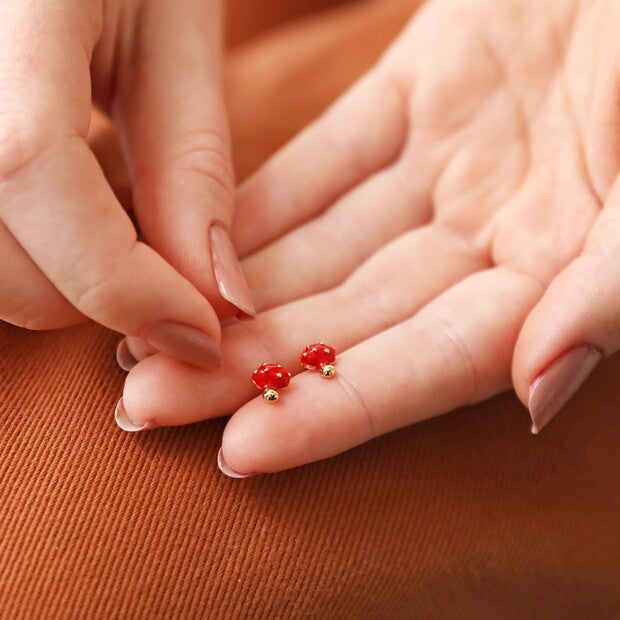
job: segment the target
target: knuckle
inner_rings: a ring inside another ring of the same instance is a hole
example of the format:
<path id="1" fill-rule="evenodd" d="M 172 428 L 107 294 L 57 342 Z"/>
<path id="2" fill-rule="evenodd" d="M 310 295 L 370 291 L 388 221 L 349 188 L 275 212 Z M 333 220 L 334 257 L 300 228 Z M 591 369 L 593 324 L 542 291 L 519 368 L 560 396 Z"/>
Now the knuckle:
<path id="1" fill-rule="evenodd" d="M 22 171 L 29 168 L 45 148 L 46 140 L 34 121 L 23 121 L 12 117 L 4 118 L 0 113 L 0 185 L 7 183 Z"/>
<path id="2" fill-rule="evenodd" d="M 83 272 L 88 270 L 82 270 L 77 266 L 73 289 L 70 296 L 70 300 L 77 309 L 86 316 L 95 317 L 101 322 L 105 318 L 109 319 L 122 310 L 122 301 L 127 296 L 124 287 L 127 281 L 127 273 L 131 272 L 131 264 L 136 252 L 142 244 L 135 240 L 130 249 L 116 257 L 105 265 L 96 275 L 89 275 L 87 279 L 83 276 Z"/>
<path id="3" fill-rule="evenodd" d="M 616 240 L 615 236 L 602 236 L 592 235 L 587 241 L 586 245 L 575 261 L 579 261 L 584 267 L 595 273 L 599 273 L 604 270 L 613 270 L 620 262 L 620 243 Z"/>
<path id="4" fill-rule="evenodd" d="M 173 158 L 173 163 L 178 169 L 189 172 L 195 172 L 209 180 L 213 191 L 221 194 L 223 199 L 229 202 L 232 201 L 234 189 L 234 177 L 231 164 L 228 144 L 219 134 L 208 131 L 199 131 L 183 137 L 178 144 L 178 149 Z"/>
<path id="5" fill-rule="evenodd" d="M 116 272 L 112 271 L 104 274 L 96 280 L 89 282 L 78 291 L 73 303 L 78 310 L 88 316 L 98 315 L 100 310 L 105 307 L 111 298 L 113 298 L 113 290 Z"/>
<path id="6" fill-rule="evenodd" d="M 169 155 L 162 161 L 166 169 L 160 170 L 147 169 L 140 172 L 139 177 L 150 176 L 154 174 L 163 176 L 164 180 L 171 177 L 178 178 L 178 174 L 198 174 L 201 178 L 202 182 L 206 182 L 210 193 L 224 204 L 231 204 L 233 200 L 235 183 L 230 154 L 230 148 L 227 138 L 215 131 L 203 129 L 184 134 L 176 139 L 169 147 Z"/>
<path id="7" fill-rule="evenodd" d="M 336 153 L 340 156 L 340 161 L 347 162 L 348 167 L 351 171 L 352 176 L 359 178 L 366 178 L 372 170 L 372 163 L 371 159 L 368 155 L 368 149 L 360 148 L 359 138 L 355 133 L 355 128 L 350 128 L 342 123 L 340 116 L 340 110 L 337 108 L 328 109 L 318 121 L 321 127 L 330 150 Z"/>
<path id="8" fill-rule="evenodd" d="M 481 384 L 479 375 L 480 373 L 468 344 L 463 336 L 451 321 L 438 312 L 427 310 L 427 317 L 431 323 L 429 333 L 437 333 L 444 336 L 433 340 L 436 346 L 440 349 L 448 367 L 456 366 L 459 370 L 458 374 L 463 379 L 463 392 L 466 396 L 465 401 L 473 403 L 478 401 L 477 395 Z"/>
<path id="9" fill-rule="evenodd" d="M 373 409 L 370 405 L 365 391 L 362 386 L 358 384 L 355 377 L 340 369 L 338 372 L 339 380 L 338 385 L 346 402 L 351 403 L 353 409 L 359 416 L 359 420 L 364 431 L 363 433 L 366 438 L 374 437 L 380 434 Z"/>

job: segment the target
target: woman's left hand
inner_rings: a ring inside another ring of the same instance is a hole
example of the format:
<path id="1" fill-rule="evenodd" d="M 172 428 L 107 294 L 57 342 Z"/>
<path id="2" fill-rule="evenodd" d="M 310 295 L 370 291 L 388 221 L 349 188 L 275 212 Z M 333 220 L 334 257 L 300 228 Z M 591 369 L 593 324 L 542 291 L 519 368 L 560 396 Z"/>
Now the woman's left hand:
<path id="1" fill-rule="evenodd" d="M 179 425 L 235 412 L 224 431 L 223 448 L 227 465 L 238 472 L 273 472 L 329 457 L 389 431 L 498 394 L 513 383 L 520 398 L 529 405 L 536 431 L 547 422 L 602 357 L 620 347 L 620 182 L 620 100 L 617 76 L 620 66 L 619 11 L 615 3 L 435 0 L 424 7 L 379 64 L 316 122 L 279 153 L 239 190 L 235 237 L 251 287 L 260 293 L 262 310 L 254 323 L 239 322 L 223 329 L 223 368 L 208 373 L 157 354 L 141 362 L 129 373 L 119 414 L 122 424 Z M 264 402 L 250 381 L 252 370 L 263 361 L 280 363 L 297 375 L 274 407 Z M 298 357 L 306 344 L 322 340 L 339 350 L 336 378 L 325 380 L 315 371 L 302 372 Z"/>

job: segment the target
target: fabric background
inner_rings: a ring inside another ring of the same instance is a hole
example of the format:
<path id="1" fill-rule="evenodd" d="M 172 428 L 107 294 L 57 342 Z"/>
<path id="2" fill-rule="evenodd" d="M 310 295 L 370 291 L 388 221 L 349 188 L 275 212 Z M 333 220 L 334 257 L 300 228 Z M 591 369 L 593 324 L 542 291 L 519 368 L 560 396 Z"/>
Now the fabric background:
<path id="1" fill-rule="evenodd" d="M 530 435 L 528 413 L 511 394 L 393 433 L 329 460 L 275 475 L 236 480 L 223 477 L 215 462 L 225 419 L 137 434 L 126 434 L 115 425 L 112 412 L 121 393 L 124 374 L 113 360 L 118 335 L 92 325 L 39 334 L 0 324 L 0 618 L 534 618 L 620 618 L 620 433 L 619 356 L 602 364 L 571 403 L 538 437 Z M 244 39 L 230 52 L 229 86 L 238 170 L 243 177 L 367 67 L 400 27 L 414 2 L 357 2 Z M 269 77 L 248 84 L 248 76 L 269 66 Z M 302 98 L 294 80 L 308 84 Z"/>

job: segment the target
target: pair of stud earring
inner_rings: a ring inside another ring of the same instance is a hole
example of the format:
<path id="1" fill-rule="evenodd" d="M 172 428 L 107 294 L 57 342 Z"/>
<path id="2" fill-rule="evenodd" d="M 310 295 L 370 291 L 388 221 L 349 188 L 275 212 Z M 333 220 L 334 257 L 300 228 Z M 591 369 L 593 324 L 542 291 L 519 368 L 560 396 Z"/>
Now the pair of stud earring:
<path id="1" fill-rule="evenodd" d="M 253 371 L 252 381 L 256 387 L 263 391 L 263 398 L 269 402 L 276 402 L 279 398 L 278 390 L 286 388 L 290 381 L 292 374 L 279 364 L 264 363 Z M 334 347 L 321 343 L 308 345 L 300 355 L 300 364 L 307 369 L 316 369 L 326 378 L 331 378 L 337 373 L 334 365 L 336 354 Z"/>

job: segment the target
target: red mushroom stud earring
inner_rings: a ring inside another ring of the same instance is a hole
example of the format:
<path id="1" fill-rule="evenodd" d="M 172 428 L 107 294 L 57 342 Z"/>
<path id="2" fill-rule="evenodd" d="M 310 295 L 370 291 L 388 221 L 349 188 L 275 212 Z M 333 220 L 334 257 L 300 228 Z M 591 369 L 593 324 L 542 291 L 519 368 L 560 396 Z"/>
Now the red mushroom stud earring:
<path id="1" fill-rule="evenodd" d="M 264 363 L 253 371 L 252 381 L 256 387 L 263 391 L 263 398 L 268 402 L 276 402 L 279 398 L 278 390 L 285 388 L 289 385 L 290 379 L 292 375 L 284 368 L 280 364 Z"/>
<path id="2" fill-rule="evenodd" d="M 324 377 L 328 378 L 333 377 L 336 373 L 336 369 L 334 365 L 336 354 L 334 347 L 321 342 L 320 343 L 308 345 L 301 354 L 300 361 L 303 367 L 307 369 L 318 369 Z"/>

